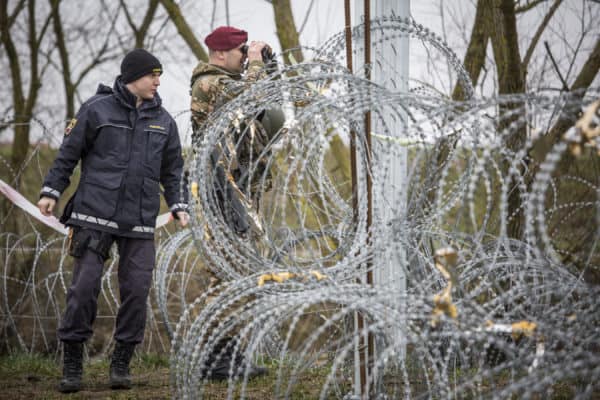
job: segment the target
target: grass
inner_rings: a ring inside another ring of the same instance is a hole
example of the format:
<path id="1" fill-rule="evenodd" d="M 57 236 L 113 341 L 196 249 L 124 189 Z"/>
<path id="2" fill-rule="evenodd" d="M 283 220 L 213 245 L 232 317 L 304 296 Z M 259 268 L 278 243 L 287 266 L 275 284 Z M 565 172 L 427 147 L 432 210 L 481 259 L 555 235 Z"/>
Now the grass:
<path id="1" fill-rule="evenodd" d="M 108 381 L 109 362 L 107 357 L 94 357 L 84 362 L 84 387 L 82 391 L 67 395 L 57 392 L 57 386 L 61 376 L 61 364 L 56 355 L 16 353 L 0 355 L 0 399 L 163 399 L 172 398 L 174 392 L 170 386 L 169 363 L 167 354 L 147 353 L 138 353 L 131 362 L 131 369 L 134 385 L 131 390 L 114 391 L 109 388 Z M 245 393 L 248 400 L 267 400 L 272 398 L 276 390 L 277 374 L 281 367 L 284 374 L 279 393 L 284 392 L 294 363 L 290 360 L 267 359 L 261 364 L 269 368 L 269 374 L 249 381 Z M 302 371 L 288 399 L 294 400 L 317 399 L 330 370 L 331 364 L 328 362 Z M 502 370 L 493 376 L 483 379 L 479 388 L 472 393 L 468 391 L 462 392 L 463 398 L 477 398 L 490 396 L 497 390 L 511 384 L 516 377 L 507 370 Z M 583 389 L 589 382 L 568 378 L 554 383 L 545 394 L 532 393 L 534 399 L 546 398 L 556 400 L 573 398 L 574 394 Z M 427 395 L 429 389 L 424 374 L 431 374 L 431 370 L 424 370 L 412 362 L 414 356 L 407 354 L 408 377 L 412 396 Z M 213 400 L 227 399 L 228 385 L 226 381 L 216 381 L 205 384 L 203 398 Z M 384 386 L 394 390 L 395 395 L 403 394 L 406 382 L 401 371 L 392 369 L 384 375 Z M 329 394 L 328 399 L 342 398 L 341 393 L 351 392 L 350 370 L 345 372 L 345 379 L 337 375 L 337 391 Z M 479 372 L 471 368 L 467 370 L 458 369 L 450 383 L 453 387 L 455 380 L 466 382 Z M 239 398 L 239 385 L 235 385 L 233 398 Z M 591 398 L 599 398 L 600 392 L 594 390 Z M 433 374 L 428 380 L 434 379 Z"/>
<path id="2" fill-rule="evenodd" d="M 134 376 L 135 389 L 128 391 L 112 391 L 108 386 L 108 375 L 109 363 L 107 359 L 88 360 L 84 364 L 84 389 L 76 394 L 65 395 L 57 391 L 57 386 L 62 373 L 61 364 L 54 356 L 18 353 L 10 355 L 0 356 L 0 385 L 3 389 L 0 393 L 0 399 L 122 399 L 162 399 L 171 397 L 171 391 L 169 387 L 168 359 L 164 356 L 153 354 L 143 354 L 132 361 L 132 372 Z"/>
<path id="3" fill-rule="evenodd" d="M 29 354 L 15 353 L 0 358 L 0 374 L 1 378 L 20 376 L 32 377 L 35 381 L 35 376 L 60 376 L 59 372 L 56 368 L 55 362 L 49 357 L 39 354 Z"/>
<path id="4" fill-rule="evenodd" d="M 18 353 L 0 356 L 0 395 L 0 399 L 114 399 L 118 400 L 135 399 L 164 399 L 173 398 L 169 380 L 169 362 L 167 354 L 146 353 L 135 356 L 131 364 L 131 370 L 134 386 L 131 390 L 119 391 L 112 391 L 108 385 L 109 362 L 107 358 L 95 358 L 84 361 L 83 391 L 67 395 L 58 392 L 57 387 L 62 373 L 61 363 L 55 356 L 36 354 Z M 311 369 L 302 375 L 300 383 L 295 387 L 294 392 L 290 398 L 296 400 L 317 398 L 323 382 L 328 372 L 327 368 L 320 367 Z M 265 362 L 271 372 L 266 376 L 249 381 L 246 393 L 246 399 L 268 400 L 274 392 L 277 362 Z M 227 399 L 228 386 L 226 381 L 209 382 L 204 388 L 204 399 Z"/>

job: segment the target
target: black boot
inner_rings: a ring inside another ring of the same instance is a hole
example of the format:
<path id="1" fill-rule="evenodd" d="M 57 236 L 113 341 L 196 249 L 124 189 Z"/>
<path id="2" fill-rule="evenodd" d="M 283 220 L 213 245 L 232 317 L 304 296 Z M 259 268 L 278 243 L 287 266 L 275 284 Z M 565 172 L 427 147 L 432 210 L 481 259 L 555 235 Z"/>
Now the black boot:
<path id="1" fill-rule="evenodd" d="M 63 361 L 63 376 L 58 389 L 60 392 L 67 393 L 78 392 L 81 388 L 81 381 L 83 369 L 82 365 L 83 351 L 83 342 L 77 342 L 65 341 L 63 344 L 63 352 L 64 356 Z"/>
<path id="2" fill-rule="evenodd" d="M 268 373 L 268 369 L 251 363 L 247 365 L 242 359 L 236 359 L 233 366 L 233 379 L 239 379 L 244 377 L 247 369 L 248 380 L 265 375 Z M 229 379 L 232 359 L 226 356 L 219 359 L 215 365 L 210 368 L 210 372 L 207 368 L 202 369 L 203 374 L 210 380 L 224 380 Z"/>
<path id="3" fill-rule="evenodd" d="M 252 363 L 247 364 L 242 355 L 238 353 L 234 358 L 232 353 L 237 339 L 229 338 L 224 338 L 214 346 L 206 364 L 206 367 L 202 369 L 202 373 L 210 380 L 224 380 L 229 378 L 230 374 L 230 370 L 233 363 L 233 378 L 238 379 L 243 377 L 247 368 L 249 380 L 250 379 L 268 374 L 268 368 L 258 366 Z M 212 366 L 209 371 L 209 366 Z"/>
<path id="4" fill-rule="evenodd" d="M 132 386 L 131 378 L 129 372 L 129 364 L 135 348 L 135 344 L 126 343 L 117 341 L 111 358 L 110 371 L 110 385 L 111 389 L 130 389 Z"/>
<path id="5" fill-rule="evenodd" d="M 252 379 L 258 377 L 268 374 L 268 369 L 265 367 L 259 366 L 250 362 L 248 366 L 242 363 L 238 367 L 238 369 L 236 377 L 243 378 L 247 371 L 248 379 Z"/>

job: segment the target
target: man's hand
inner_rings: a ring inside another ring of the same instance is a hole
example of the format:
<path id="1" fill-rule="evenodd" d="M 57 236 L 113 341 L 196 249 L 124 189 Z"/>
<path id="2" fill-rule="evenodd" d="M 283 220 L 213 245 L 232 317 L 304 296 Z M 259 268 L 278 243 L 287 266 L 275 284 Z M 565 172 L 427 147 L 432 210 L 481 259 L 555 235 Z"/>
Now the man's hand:
<path id="1" fill-rule="evenodd" d="M 261 52 L 263 48 L 268 46 L 267 43 L 260 41 L 252 41 L 249 46 L 248 49 L 248 60 L 249 62 L 254 61 L 262 61 L 262 57 Z"/>
<path id="2" fill-rule="evenodd" d="M 177 211 L 176 214 L 178 218 L 179 223 L 181 227 L 185 227 L 188 223 L 190 218 L 188 213 L 184 211 Z"/>
<path id="3" fill-rule="evenodd" d="M 41 197 L 37 204 L 38 207 L 41 213 L 45 216 L 51 216 L 54 208 L 56 204 L 56 200 L 50 197 L 46 197 L 45 196 Z"/>

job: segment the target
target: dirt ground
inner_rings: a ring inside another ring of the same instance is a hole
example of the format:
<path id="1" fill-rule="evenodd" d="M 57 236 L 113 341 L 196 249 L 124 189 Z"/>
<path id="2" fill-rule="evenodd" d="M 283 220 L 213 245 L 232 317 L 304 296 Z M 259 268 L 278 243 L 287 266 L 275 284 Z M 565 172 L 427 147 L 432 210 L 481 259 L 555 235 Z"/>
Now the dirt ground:
<path id="1" fill-rule="evenodd" d="M 124 399 L 164 399 L 171 398 L 171 391 L 169 385 L 168 369 L 162 368 L 134 376 L 134 389 L 126 391 L 112 391 L 108 385 L 108 373 L 96 371 L 85 373 L 84 378 L 84 389 L 77 393 L 67 395 L 57 392 L 57 386 L 61 375 L 51 376 L 35 373 L 22 373 L 0 377 L 0 399 Z"/>
<path id="2" fill-rule="evenodd" d="M 84 379 L 84 388 L 80 392 L 72 394 L 64 394 L 60 393 L 56 390 L 60 376 L 42 376 L 34 374 L 24 374 L 20 376 L 0 377 L 0 399 L 113 399 L 117 400 L 134 399 L 168 399 L 173 398 L 169 383 L 168 369 L 161 368 L 156 370 L 135 375 L 133 379 L 134 387 L 130 390 L 111 390 L 108 385 L 108 373 L 99 373 L 92 376 L 85 374 Z M 204 398 L 219 400 L 227 398 L 227 388 L 226 383 L 215 383 L 207 385 Z M 249 387 L 246 393 L 248 399 L 265 400 L 270 398 L 271 391 L 269 385 L 263 383 L 257 387 Z"/>
<path id="3" fill-rule="evenodd" d="M 169 368 L 164 365 L 150 365 L 137 361 L 132 362 L 133 389 L 129 390 L 110 390 L 108 383 L 108 361 L 84 364 L 83 390 L 73 394 L 63 394 L 57 391 L 57 387 L 61 374 L 60 367 L 53 362 L 44 360 L 42 366 L 34 362 L 28 367 L 16 366 L 12 369 L 5 359 L 0 364 L 0 399 L 115 399 L 119 400 L 132 399 L 170 399 L 174 397 L 170 385 Z M 270 371 L 268 375 L 249 381 L 246 391 L 246 398 L 250 400 L 269 400 L 273 396 L 276 377 L 276 371 Z M 322 382 L 322 373 L 316 372 L 303 376 L 300 383 L 292 395 L 291 399 L 313 399 L 318 398 Z M 215 400 L 227 399 L 227 382 L 216 381 L 210 383 L 204 387 L 204 399 Z"/>

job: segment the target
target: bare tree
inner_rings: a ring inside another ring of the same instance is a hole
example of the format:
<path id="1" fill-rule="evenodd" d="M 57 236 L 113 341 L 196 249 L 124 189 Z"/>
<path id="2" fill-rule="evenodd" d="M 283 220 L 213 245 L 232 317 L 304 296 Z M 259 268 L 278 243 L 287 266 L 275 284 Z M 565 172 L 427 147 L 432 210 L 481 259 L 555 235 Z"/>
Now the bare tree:
<path id="1" fill-rule="evenodd" d="M 61 65 L 56 67 L 61 73 L 65 94 L 66 119 L 73 117 L 75 113 L 75 96 L 78 88 L 87 76 L 105 62 L 115 60 L 121 52 L 115 45 L 111 46 L 111 41 L 115 32 L 115 25 L 119 14 L 118 9 L 109 14 L 108 30 L 99 35 L 100 27 L 89 27 L 94 18 L 78 18 L 75 22 L 78 26 L 65 26 L 60 10 L 60 6 L 63 0 L 49 0 L 51 7 L 54 35 Z M 95 30 L 95 37 L 101 39 L 99 46 L 89 42 L 85 35 L 79 35 L 70 41 L 65 34 L 65 30 L 87 31 Z M 78 62 L 77 74 L 71 66 L 70 54 L 79 54 L 82 45 L 91 50 L 89 56 Z M 148 27 L 137 29 L 133 26 L 132 28 L 136 34 L 136 44 L 141 38 L 142 42 Z M 74 19 L 66 18 L 70 22 Z"/>
<path id="2" fill-rule="evenodd" d="M 139 27 L 136 25 L 129 11 L 126 3 L 124 0 L 120 0 L 121 7 L 124 11 L 127 21 L 133 32 L 135 37 L 135 47 L 140 48 L 144 47 L 144 41 L 148 32 L 150 25 L 154 18 L 159 2 L 158 0 L 149 0 L 148 4 L 148 8 L 142 22 Z"/>
<path id="3" fill-rule="evenodd" d="M 498 94 L 526 93 L 528 86 L 528 74 L 541 40 L 544 36 L 552 34 L 552 21 L 565 2 L 561 0 L 553 0 L 549 6 L 547 0 L 518 1 L 510 0 L 477 0 L 475 17 L 464 60 L 464 64 L 474 85 L 478 85 L 481 72 L 485 66 L 488 46 L 491 43 Z M 521 173 L 528 171 L 527 181 L 532 182 L 535 165 L 531 165 L 532 161 L 539 162 L 544 159 L 546 154 L 562 135 L 569 124 L 566 118 L 561 120 L 534 144 L 530 152 L 533 157 L 523 160 Z M 580 89 L 580 95 L 591 85 L 597 75 L 600 64 L 598 50 L 598 40 L 596 34 L 596 44 L 583 63 L 579 73 L 568 90 Z M 517 18 L 542 6 L 548 6 L 528 43 L 521 48 L 526 49 L 522 58 L 520 51 L 523 41 L 517 27 Z M 508 234 L 512 237 L 518 238 L 522 237 L 523 207 L 522 200 L 517 190 L 512 190 L 508 200 L 508 213 L 517 217 L 511 218 L 508 227 Z M 507 148 L 515 152 L 522 148 L 528 140 L 525 127 L 510 131 L 510 135 L 505 138 Z M 444 162 L 449 149 L 455 144 L 450 140 L 444 142 L 440 148 L 438 159 L 438 165 Z M 577 40 L 581 41 L 593 34 L 593 27 L 588 24 Z M 453 92 L 453 99 L 464 100 L 464 93 L 457 83 Z M 502 125 L 497 128 L 502 129 L 509 125 L 511 120 L 503 120 Z M 575 53 L 569 62 L 574 66 Z M 511 108 L 511 105 L 506 105 L 501 112 Z M 508 163 L 504 163 L 504 170 L 508 169 Z"/>
<path id="4" fill-rule="evenodd" d="M 42 83 L 42 78 L 49 64 L 48 59 L 40 60 L 41 51 L 51 20 L 51 13 L 47 12 L 38 19 L 36 1 L 32 0 L 20 0 L 13 9 L 9 10 L 8 1 L 1 1 L 0 6 L 0 41 L 8 57 L 11 79 L 12 98 L 14 114 L 14 139 L 12 147 L 12 153 L 11 164 L 14 170 L 19 170 L 26 158 L 29 146 L 30 130 L 30 123 Z M 28 46 L 26 50 L 21 46 L 17 48 L 15 44 L 15 36 L 23 34 Z M 17 174 L 13 183 L 17 188 L 20 184 L 21 175 Z M 29 66 L 29 71 L 23 69 L 25 65 Z M 24 74 L 29 72 L 29 76 L 24 79 Z"/>

